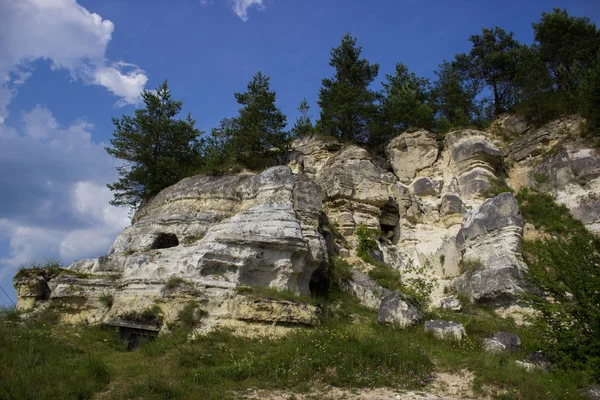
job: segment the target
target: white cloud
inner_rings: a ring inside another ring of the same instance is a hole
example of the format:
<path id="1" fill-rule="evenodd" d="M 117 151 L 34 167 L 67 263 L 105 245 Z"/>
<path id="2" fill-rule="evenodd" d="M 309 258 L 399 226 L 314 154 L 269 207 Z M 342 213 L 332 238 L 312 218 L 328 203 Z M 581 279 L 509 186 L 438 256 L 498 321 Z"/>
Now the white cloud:
<path id="1" fill-rule="evenodd" d="M 232 11 L 241 19 L 245 22 L 249 20 L 248 13 L 248 9 L 253 6 L 262 11 L 265 7 L 262 0 L 228 0 L 232 5 Z M 214 0 L 200 0 L 200 4 L 205 5 L 212 4 Z"/>
<path id="2" fill-rule="evenodd" d="M 16 91 L 16 86 L 24 83 L 31 72 L 28 67 L 34 60 L 43 59 L 51 61 L 51 69 L 66 69 L 74 79 L 80 80 L 87 84 L 97 84 L 103 86 L 120 98 L 118 104 L 136 104 L 147 80 L 145 73 L 136 66 L 107 60 L 105 55 L 107 46 L 111 39 L 115 24 L 77 4 L 76 0 L 0 0 L 0 83 L 0 124 L 8 114 L 7 107 Z"/>
<path id="3" fill-rule="evenodd" d="M 263 0 L 233 0 L 233 10 L 236 15 L 244 21 L 248 21 L 249 17 L 248 16 L 248 10 L 252 5 L 256 6 L 260 10 L 264 9 Z"/>
<path id="4" fill-rule="evenodd" d="M 111 193 L 104 183 L 116 180 L 115 166 L 117 162 L 105 152 L 103 143 L 93 143 L 90 131 L 93 127 L 89 122 L 77 120 L 65 128 L 60 125 L 49 110 L 37 105 L 33 110 L 22 114 L 22 130 L 0 126 L 0 170 L 12 172 L 0 176 L 0 233 L 8 242 L 9 254 L 0 260 L 0 278 L 10 276 L 18 265 L 45 257 L 57 256 L 65 262 L 106 254 L 112 242 L 129 222 L 127 209 L 110 206 Z"/>

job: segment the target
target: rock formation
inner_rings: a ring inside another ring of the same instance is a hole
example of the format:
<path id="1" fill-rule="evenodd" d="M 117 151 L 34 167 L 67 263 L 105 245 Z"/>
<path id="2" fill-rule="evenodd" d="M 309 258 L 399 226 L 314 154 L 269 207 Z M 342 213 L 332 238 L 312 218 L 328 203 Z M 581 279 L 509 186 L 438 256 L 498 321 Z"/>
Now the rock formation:
<path id="1" fill-rule="evenodd" d="M 58 273 L 18 274 L 14 281 L 21 309 L 37 309 L 53 303 L 63 310 L 64 320 L 109 321 L 128 313 L 159 305 L 164 315 L 163 328 L 175 320 L 185 305 L 196 301 L 207 315 L 203 324 L 208 328 L 227 321 L 312 325 L 317 322 L 317 308 L 293 301 L 267 299 L 238 289 L 242 287 L 263 287 L 310 295 L 312 279 L 326 268 L 328 257 L 334 255 L 347 260 L 355 270 L 344 288 L 369 308 L 379 310 L 382 322 L 407 326 L 422 318 L 420 312 L 367 276 L 371 266 L 356 258 L 357 228 L 362 224 L 381 233 L 376 254 L 388 267 L 400 271 L 404 284 L 419 280 L 431 286 L 431 307 L 461 309 L 458 300 L 450 304 L 443 290 L 458 291 L 474 302 L 503 306 L 512 305 L 527 288 L 523 278 L 527 267 L 520 256 L 523 224 L 517 201 L 510 192 L 494 196 L 490 193 L 505 177 L 513 188 L 529 187 L 550 192 L 592 231 L 600 232 L 600 153 L 576 136 L 581 119 L 574 117 L 536 128 L 514 115 L 501 116 L 489 131 L 461 130 L 448 133 L 441 144 L 433 134 L 422 130 L 400 135 L 385 145 L 383 154 L 373 155 L 360 146 L 344 144 L 330 138 L 308 137 L 295 141 L 287 166 L 272 167 L 260 173 L 189 177 L 162 191 L 137 210 L 131 225 L 119 235 L 105 257 L 78 261 Z"/>

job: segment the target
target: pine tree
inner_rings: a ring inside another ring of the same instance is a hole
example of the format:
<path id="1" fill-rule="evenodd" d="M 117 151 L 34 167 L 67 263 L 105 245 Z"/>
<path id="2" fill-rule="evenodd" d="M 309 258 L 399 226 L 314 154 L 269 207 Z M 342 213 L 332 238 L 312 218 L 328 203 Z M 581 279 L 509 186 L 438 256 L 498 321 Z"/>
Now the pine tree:
<path id="1" fill-rule="evenodd" d="M 383 97 L 381 105 L 381 124 L 378 136 L 379 141 L 386 140 L 399 134 L 409 128 L 420 128 L 431 129 L 434 122 L 434 111 L 430 103 L 430 87 L 429 80 L 418 76 L 409 70 L 405 64 L 399 62 L 396 66 L 394 75 L 386 75 L 386 80 L 383 84 Z"/>
<path id="2" fill-rule="evenodd" d="M 114 198 L 111 202 L 112 205 L 127 205 L 136 208 L 144 201 L 166 187 L 175 183 L 184 177 L 201 163 L 201 151 L 202 143 L 199 139 L 201 132 L 194 127 L 195 122 L 189 114 L 185 120 L 176 119 L 182 108 L 183 102 L 172 99 L 168 84 L 166 80 L 154 91 L 144 91 L 141 95 L 146 108 L 135 110 L 133 117 L 127 115 L 112 119 L 115 129 L 111 141 L 112 147 L 105 148 L 110 155 L 126 162 L 117 168 L 119 177 L 117 182 L 107 185 L 114 193 Z"/>
<path id="3" fill-rule="evenodd" d="M 270 90 L 270 78 L 259 71 L 253 77 L 244 93 L 235 93 L 234 95 L 237 101 L 241 106 L 238 117 L 232 119 L 230 126 L 230 133 L 232 145 L 236 160 L 242 165 L 251 169 L 258 169 L 278 164 L 281 154 L 287 150 L 289 140 L 288 135 L 284 130 L 287 123 L 286 116 L 275 106 L 276 92 Z"/>
<path id="4" fill-rule="evenodd" d="M 481 35 L 472 35 L 469 39 L 473 44 L 472 48 L 466 57 L 468 61 L 468 68 L 471 78 L 485 83 L 490 87 L 492 94 L 491 102 L 493 107 L 493 114 L 497 115 L 509 109 L 514 105 L 516 98 L 516 89 L 514 82 L 517 75 L 519 44 L 513 37 L 513 32 L 508 33 L 499 27 L 491 29 L 483 28 Z M 465 55 L 458 55 L 457 59 L 465 58 Z"/>
<path id="5" fill-rule="evenodd" d="M 461 66 L 459 62 L 455 61 L 452 62 L 444 61 L 435 73 L 438 78 L 434 83 L 432 91 L 432 96 L 438 119 L 438 125 L 444 125 L 458 127 L 465 127 L 472 123 L 479 111 L 477 107 L 476 98 L 479 91 L 479 86 L 476 81 L 469 80 L 467 69 Z"/>
<path id="6" fill-rule="evenodd" d="M 336 71 L 333 79 L 326 78 L 322 80 L 322 86 L 320 90 L 318 103 L 321 108 L 321 114 L 318 126 L 323 133 L 345 140 L 357 142 L 366 142 L 369 135 L 368 128 L 377 112 L 377 106 L 375 102 L 377 95 L 368 88 L 378 74 L 379 64 L 371 64 L 366 60 L 360 57 L 363 47 L 355 45 L 357 40 L 348 33 L 342 37 L 341 45 L 331 50 L 330 66 L 334 67 Z"/>
<path id="7" fill-rule="evenodd" d="M 314 130 L 313 125 L 311 121 L 311 117 L 309 114 L 310 107 L 306 99 L 303 99 L 299 106 L 298 110 L 300 114 L 291 130 L 291 136 L 294 138 L 300 138 L 308 135 Z"/>

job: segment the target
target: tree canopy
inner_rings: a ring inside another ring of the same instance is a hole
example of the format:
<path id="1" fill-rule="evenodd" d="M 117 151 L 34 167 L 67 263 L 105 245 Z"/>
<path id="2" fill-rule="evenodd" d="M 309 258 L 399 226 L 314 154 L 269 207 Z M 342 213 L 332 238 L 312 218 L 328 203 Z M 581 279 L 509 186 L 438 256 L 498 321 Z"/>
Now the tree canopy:
<path id="1" fill-rule="evenodd" d="M 366 59 L 361 58 L 362 46 L 356 46 L 357 38 L 353 37 L 348 33 L 342 37 L 341 44 L 331 50 L 329 65 L 335 69 L 334 78 L 323 78 L 318 103 L 321 108 L 321 114 L 318 127 L 324 133 L 345 140 L 360 142 L 366 142 L 369 135 L 368 127 L 377 113 L 377 106 L 375 102 L 377 95 L 369 87 L 378 74 L 379 65 L 369 63 Z"/>
<path id="2" fill-rule="evenodd" d="M 161 190 L 185 177 L 202 162 L 200 132 L 194 127 L 195 123 L 190 114 L 183 120 L 175 118 L 181 111 L 184 102 L 172 99 L 171 93 L 166 80 L 154 91 L 145 91 L 141 94 L 145 107 L 134 111 L 134 116 L 124 115 L 120 118 L 113 118 L 114 129 L 111 147 L 104 148 L 111 155 L 125 162 L 117 168 L 119 177 L 117 182 L 107 185 L 114 193 L 113 205 L 127 205 L 135 208 L 144 200 L 156 194 Z"/>

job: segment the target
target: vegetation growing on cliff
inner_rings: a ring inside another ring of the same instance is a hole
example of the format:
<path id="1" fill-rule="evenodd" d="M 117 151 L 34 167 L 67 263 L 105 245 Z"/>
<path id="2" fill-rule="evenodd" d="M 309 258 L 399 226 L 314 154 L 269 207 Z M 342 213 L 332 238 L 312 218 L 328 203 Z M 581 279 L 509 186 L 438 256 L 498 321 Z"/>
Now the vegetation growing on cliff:
<path id="1" fill-rule="evenodd" d="M 592 134 L 600 134 L 600 32 L 588 18 L 570 16 L 566 10 L 555 9 L 550 13 L 543 13 L 539 22 L 533 24 L 533 45 L 521 44 L 508 32 L 499 27 L 483 28 L 481 33 L 470 35 L 471 49 L 439 64 L 434 82 L 417 75 L 402 63 L 397 63 L 394 75 L 386 75 L 380 91 L 372 87 L 379 73 L 379 65 L 362 58 L 362 48 L 351 34 L 345 34 L 337 47 L 332 48 L 329 63 L 335 70 L 333 78 L 323 78 L 319 95 L 320 117 L 314 126 L 310 118 L 308 103 L 303 99 L 299 108 L 300 116 L 290 131 L 286 131 L 287 117 L 276 107 L 276 93 L 270 88 L 270 78 L 259 71 L 254 76 L 243 93 L 235 93 L 236 100 L 241 106 L 238 116 L 224 119 L 208 136 L 197 130 L 190 115 L 184 120 L 176 120 L 183 102 L 172 100 L 166 81 L 155 91 L 142 92 L 145 108 L 136 110 L 134 115 L 113 119 L 116 131 L 107 152 L 126 163 L 118 168 L 119 180 L 109 186 L 114 193 L 113 204 L 135 206 L 184 177 L 199 173 L 219 173 L 247 168 L 256 170 L 285 162 L 285 153 L 290 140 L 316 132 L 345 141 L 377 146 L 408 129 L 424 128 L 436 132 L 440 138 L 451 128 L 473 126 L 482 127 L 503 111 L 516 111 L 539 123 L 567 114 L 580 113 L 587 119 L 586 130 Z"/>

